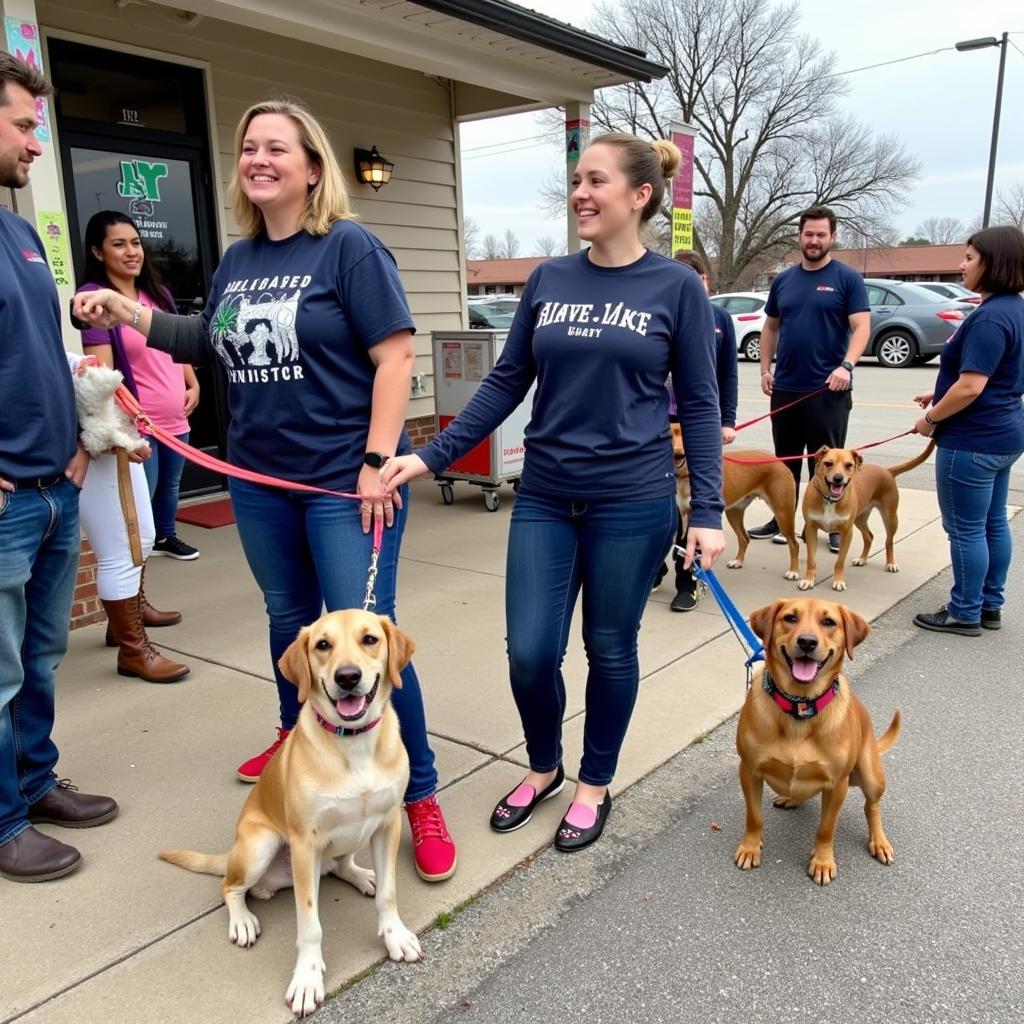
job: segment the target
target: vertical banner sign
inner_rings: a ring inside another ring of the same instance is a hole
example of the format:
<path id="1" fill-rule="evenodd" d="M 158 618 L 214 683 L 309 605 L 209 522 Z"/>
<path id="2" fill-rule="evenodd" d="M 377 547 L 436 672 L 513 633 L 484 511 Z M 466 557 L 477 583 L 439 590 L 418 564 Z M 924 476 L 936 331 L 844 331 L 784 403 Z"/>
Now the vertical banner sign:
<path id="1" fill-rule="evenodd" d="M 44 244 L 47 259 L 56 284 L 60 286 L 71 286 L 72 282 L 65 216 L 62 211 L 37 211 L 36 218 L 37 230 Z"/>
<path id="2" fill-rule="evenodd" d="M 582 150 L 588 142 L 590 120 L 567 120 L 565 123 L 566 155 L 567 164 L 573 164 L 579 161 Z"/>
<path id="3" fill-rule="evenodd" d="M 671 138 L 681 151 L 682 156 L 679 170 L 673 181 L 672 192 L 672 230 L 671 251 L 673 255 L 679 251 L 693 249 L 693 186 L 695 130 L 676 124 L 671 129 Z"/>
<path id="4" fill-rule="evenodd" d="M 36 24 L 5 16 L 5 26 L 7 50 L 11 55 L 39 71 L 43 71 L 43 67 L 38 28 Z M 36 136 L 40 142 L 51 142 L 47 102 L 45 97 L 39 97 L 36 102 L 37 108 L 37 121 Z"/>

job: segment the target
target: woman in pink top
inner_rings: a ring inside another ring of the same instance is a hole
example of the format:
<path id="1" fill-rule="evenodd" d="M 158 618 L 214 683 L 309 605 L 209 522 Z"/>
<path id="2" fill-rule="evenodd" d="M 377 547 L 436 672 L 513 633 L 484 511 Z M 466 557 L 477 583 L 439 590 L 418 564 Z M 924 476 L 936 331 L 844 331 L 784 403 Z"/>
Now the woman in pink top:
<path id="1" fill-rule="evenodd" d="M 90 329 L 83 332 L 83 346 L 109 346 L 112 364 L 125 375 L 125 382 L 155 424 L 185 442 L 189 440 L 188 416 L 199 403 L 199 385 L 191 366 L 176 364 L 164 353 L 146 347 L 145 338 L 130 325 L 120 325 L 110 330 Z M 151 264 L 146 260 L 141 238 L 133 219 L 117 211 L 100 211 L 91 217 L 86 229 L 84 283 L 80 291 L 111 287 L 145 306 L 173 313 L 177 311 L 169 292 L 161 285 Z M 176 536 L 175 523 L 179 486 L 185 459 L 154 439 L 152 456 L 144 465 L 152 503 L 156 536 L 153 552 L 182 560 L 196 559 L 200 552 Z"/>

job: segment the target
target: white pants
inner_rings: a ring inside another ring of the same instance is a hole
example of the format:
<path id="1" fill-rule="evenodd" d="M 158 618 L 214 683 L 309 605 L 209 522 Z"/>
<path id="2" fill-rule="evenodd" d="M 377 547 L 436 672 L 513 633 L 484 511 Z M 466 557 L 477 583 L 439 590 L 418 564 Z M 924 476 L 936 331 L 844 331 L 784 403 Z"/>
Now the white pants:
<path id="1" fill-rule="evenodd" d="M 133 566 L 127 528 L 121 506 L 118 488 L 116 455 L 109 453 L 91 461 L 80 498 L 80 522 L 98 559 L 97 586 L 101 600 L 122 600 L 132 597 L 140 591 L 141 567 Z M 149 557 L 155 538 L 155 528 L 148 488 L 143 466 L 138 463 L 129 463 L 130 474 L 138 520 L 143 558 Z"/>

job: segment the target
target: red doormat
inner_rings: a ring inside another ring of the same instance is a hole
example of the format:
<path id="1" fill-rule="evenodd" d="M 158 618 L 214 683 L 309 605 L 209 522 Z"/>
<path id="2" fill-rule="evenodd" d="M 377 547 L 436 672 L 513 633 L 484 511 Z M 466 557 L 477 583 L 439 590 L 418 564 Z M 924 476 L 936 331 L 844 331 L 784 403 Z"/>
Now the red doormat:
<path id="1" fill-rule="evenodd" d="M 179 508 L 176 514 L 177 521 L 210 529 L 233 524 L 235 520 L 231 503 L 229 496 L 212 501 Z"/>

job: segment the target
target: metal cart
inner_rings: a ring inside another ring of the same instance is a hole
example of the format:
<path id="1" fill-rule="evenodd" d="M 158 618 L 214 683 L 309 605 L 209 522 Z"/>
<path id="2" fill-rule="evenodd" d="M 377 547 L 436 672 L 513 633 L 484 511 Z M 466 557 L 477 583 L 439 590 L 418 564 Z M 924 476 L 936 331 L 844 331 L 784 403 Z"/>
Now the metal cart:
<path id="1" fill-rule="evenodd" d="M 435 427 L 438 432 L 444 429 L 466 405 L 499 357 L 507 335 L 505 330 L 474 330 L 470 331 L 435 331 L 432 335 L 433 361 L 435 388 Z M 524 434 L 532 406 L 534 390 L 532 385 L 523 402 L 499 427 L 473 449 L 436 477 L 444 503 L 448 506 L 454 502 L 453 483 L 462 481 L 482 487 L 486 510 L 493 512 L 500 507 L 499 486 L 507 481 L 517 490 L 524 460 Z"/>

